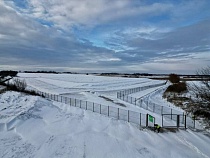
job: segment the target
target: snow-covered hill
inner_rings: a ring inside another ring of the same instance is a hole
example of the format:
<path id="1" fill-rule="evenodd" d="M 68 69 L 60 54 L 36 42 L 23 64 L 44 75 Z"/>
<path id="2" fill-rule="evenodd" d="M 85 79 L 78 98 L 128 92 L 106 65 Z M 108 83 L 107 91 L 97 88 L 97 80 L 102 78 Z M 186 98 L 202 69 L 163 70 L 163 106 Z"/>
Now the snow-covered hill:
<path id="1" fill-rule="evenodd" d="M 67 105 L 63 103 L 54 102 L 43 98 L 31 96 L 14 92 L 7 92 L 0 95 L 0 157 L 5 158 L 11 157 L 24 158 L 32 157 L 39 158 L 67 157 L 78 158 L 100 158 L 104 157 L 111 158 L 125 158 L 129 157 L 134 158 L 149 158 L 175 157 L 173 158 L 184 157 L 195 158 L 210 157 L 210 149 L 209 151 L 210 140 L 209 136 L 203 132 L 194 132 L 188 129 L 175 132 L 166 132 L 156 133 L 148 129 L 143 128 L 139 129 L 139 126 L 123 121 L 111 118 L 95 113 Z M 73 95 L 82 99 L 89 99 L 93 101 L 100 102 L 105 104 L 109 103 L 98 96 L 102 95 L 114 99 L 118 102 L 115 95 L 117 90 L 152 83 L 153 81 L 146 79 L 133 79 L 102 77 L 99 78 L 94 76 L 88 77 L 89 82 L 85 79 L 86 75 L 81 76 L 76 75 L 74 81 L 71 75 L 65 77 L 59 75 L 53 77 L 49 75 L 31 76 L 31 74 L 20 74 L 21 78 L 25 78 L 30 88 L 34 88 L 54 92 L 59 89 L 58 94 Z M 55 77 L 60 83 L 63 81 L 68 82 L 75 82 L 76 87 L 74 87 L 77 92 L 72 92 L 71 86 L 67 84 L 67 89 L 64 84 L 59 85 L 56 81 Z M 145 110 L 134 106 L 127 103 L 123 103 L 127 106 L 125 108 L 143 112 Z M 157 102 L 163 104 L 165 101 L 158 100 Z M 41 84 L 35 81 L 40 81 L 40 78 L 43 78 Z M 111 106 L 119 106 L 113 102 Z M 152 97 L 154 98 L 161 99 L 160 97 Z M 114 86 L 114 82 L 119 86 Z"/>

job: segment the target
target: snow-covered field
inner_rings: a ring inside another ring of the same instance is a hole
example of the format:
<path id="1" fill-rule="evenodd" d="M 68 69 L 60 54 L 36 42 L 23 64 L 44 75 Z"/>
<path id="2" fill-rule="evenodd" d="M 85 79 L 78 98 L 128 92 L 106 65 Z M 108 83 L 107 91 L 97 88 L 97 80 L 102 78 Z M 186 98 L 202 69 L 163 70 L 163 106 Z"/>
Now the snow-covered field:
<path id="1" fill-rule="evenodd" d="M 16 92 L 7 92 L 0 95 L 0 157 L 4 158 L 13 157 L 24 157 L 49 158 L 53 157 L 92 158 L 111 157 L 115 158 L 132 157 L 132 158 L 163 157 L 187 157 L 191 158 L 210 157 L 210 137 L 203 132 L 194 132 L 189 129 L 185 130 L 180 130 L 176 132 L 166 132 L 156 133 L 148 129 L 143 128 L 139 129 L 139 127 L 133 124 L 81 109 L 67 105 L 63 103 L 54 102 L 43 98 L 21 94 Z M 18 74 L 20 78 L 26 80 L 29 89 L 33 89 L 41 91 L 80 99 L 136 111 L 143 113 L 151 113 L 143 109 L 122 101 L 116 98 L 116 92 L 124 89 L 144 86 L 162 82 L 143 78 L 139 79 L 123 78 L 103 77 L 87 75 L 53 74 Z M 150 99 L 154 98 L 154 102 L 168 106 L 172 106 L 161 98 L 161 90 L 152 94 Z M 102 96 L 113 100 L 112 102 L 101 97 Z M 121 107 L 118 103 L 122 103 L 126 107 Z M 159 115 L 153 114 L 158 120 Z M 148 90 L 143 93 L 151 93 Z M 142 95 L 140 93 L 132 95 Z"/>

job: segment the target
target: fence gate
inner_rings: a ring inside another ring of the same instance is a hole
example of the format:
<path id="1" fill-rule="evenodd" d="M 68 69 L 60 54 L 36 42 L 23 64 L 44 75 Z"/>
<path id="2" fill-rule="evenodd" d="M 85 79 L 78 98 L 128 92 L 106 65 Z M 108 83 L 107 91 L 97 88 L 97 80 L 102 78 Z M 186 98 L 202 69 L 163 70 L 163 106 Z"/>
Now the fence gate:
<path id="1" fill-rule="evenodd" d="M 182 114 L 162 114 L 162 127 L 175 128 L 175 127 L 178 128 L 185 128 L 186 130 L 186 115 Z"/>

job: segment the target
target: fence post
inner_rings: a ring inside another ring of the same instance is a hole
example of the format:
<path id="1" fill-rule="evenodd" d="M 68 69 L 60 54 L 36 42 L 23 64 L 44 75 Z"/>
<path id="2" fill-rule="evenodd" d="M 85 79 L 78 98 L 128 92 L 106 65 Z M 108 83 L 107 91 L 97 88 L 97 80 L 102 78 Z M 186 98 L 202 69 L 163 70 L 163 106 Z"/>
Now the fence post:
<path id="1" fill-rule="evenodd" d="M 94 102 L 93 104 L 93 113 L 94 111 Z"/>
<path id="2" fill-rule="evenodd" d="M 119 118 L 119 107 L 118 109 L 118 120 Z"/>
<path id="3" fill-rule="evenodd" d="M 100 115 L 101 113 L 101 103 L 100 105 Z"/>
<path id="4" fill-rule="evenodd" d="M 172 108 L 171 110 L 171 121 L 172 119 Z"/>
<path id="5" fill-rule="evenodd" d="M 163 113 L 163 106 L 161 106 L 161 116 Z"/>
<path id="6" fill-rule="evenodd" d="M 81 107 L 81 99 L 80 101 L 80 109 Z"/>
<path id="7" fill-rule="evenodd" d="M 179 128 L 180 115 L 177 115 L 177 128 Z"/>
<path id="8" fill-rule="evenodd" d="M 108 117 L 109 115 L 109 105 L 108 107 Z"/>
<path id="9" fill-rule="evenodd" d="M 186 115 L 184 115 L 185 119 L 185 130 L 186 128 L 187 124 L 186 121 L 187 123 L 186 119 Z"/>
<path id="10" fill-rule="evenodd" d="M 76 106 L 76 98 L 75 100 L 75 108 Z"/>
<path id="11" fill-rule="evenodd" d="M 148 127 L 148 114 L 146 114 L 146 127 Z"/>
<path id="12" fill-rule="evenodd" d="M 62 102 L 62 95 L 61 97 L 61 104 Z"/>
<path id="13" fill-rule="evenodd" d="M 128 123 L 129 121 L 129 109 L 128 111 Z"/>
<path id="14" fill-rule="evenodd" d="M 182 122 L 184 125 L 184 113 L 183 111 L 183 117 Z"/>
<path id="15" fill-rule="evenodd" d="M 139 119 L 140 123 L 140 128 L 141 126 L 141 112 L 140 115 L 140 121 Z"/>

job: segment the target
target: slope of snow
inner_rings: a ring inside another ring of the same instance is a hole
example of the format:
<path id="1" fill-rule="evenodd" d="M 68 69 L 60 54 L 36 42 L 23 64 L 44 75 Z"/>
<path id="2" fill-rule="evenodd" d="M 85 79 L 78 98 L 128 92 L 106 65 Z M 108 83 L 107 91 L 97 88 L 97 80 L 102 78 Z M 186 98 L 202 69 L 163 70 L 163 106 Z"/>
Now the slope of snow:
<path id="1" fill-rule="evenodd" d="M 20 78 L 25 79 L 29 87 L 42 91 L 51 93 L 56 94 L 73 93 L 77 93 L 87 91 L 91 92 L 90 91 L 103 93 L 115 91 L 114 95 L 116 95 L 116 92 L 123 89 L 139 87 L 147 85 L 149 85 L 157 83 L 161 83 L 160 81 L 156 81 L 144 78 L 133 78 L 111 77 L 106 77 L 90 75 L 76 74 L 31 74 L 19 73 Z"/>
<path id="2" fill-rule="evenodd" d="M 4 104 L 4 110 L 1 109 L 1 116 L 7 116 L 8 119 L 0 119 L 1 123 L 5 123 L 9 125 L 6 129 L 1 129 L 0 134 L 0 157 L 4 158 L 8 157 L 29 158 L 27 157 L 46 158 L 60 157 L 89 158 L 87 157 L 96 158 L 102 157 L 125 158 L 129 157 L 136 158 L 136 157 L 143 158 L 158 157 L 156 158 L 169 157 L 176 158 L 180 157 L 191 158 L 210 157 L 210 153 L 209 149 L 210 139 L 202 133 L 181 130 L 175 133 L 169 132 L 159 133 L 146 129 L 140 129 L 136 126 L 129 123 L 104 116 L 56 102 L 52 102 L 38 97 L 27 96 L 19 93 L 11 92 L 7 92 L 1 95 L 1 105 Z M 18 112 L 15 105 L 19 102 L 27 107 L 21 109 L 22 113 Z M 14 120 L 11 124 L 10 120 Z"/>
<path id="3" fill-rule="evenodd" d="M 190 130 L 180 130 L 174 133 L 166 131 L 160 133 L 156 133 L 148 129 L 141 128 L 137 125 L 126 122 L 74 107 L 61 103 L 51 101 L 38 97 L 34 97 L 14 92 L 7 92 L 0 95 L 0 157 L 6 158 L 9 157 L 22 157 L 49 158 L 53 157 L 96 158 L 105 157 L 110 158 L 137 157 L 141 158 L 153 157 L 157 158 L 168 157 L 187 157 L 191 158 L 210 157 L 209 147 L 210 143 L 209 134 L 202 132 L 194 132 Z M 89 75 L 69 74 L 29 74 L 19 73 L 20 78 L 26 80 L 29 89 L 33 89 L 41 91 L 79 99 L 128 110 L 135 111 L 144 114 L 148 113 L 153 116 L 158 124 L 161 124 L 161 116 L 136 106 L 123 101 L 116 98 L 116 93 L 121 90 L 162 83 L 162 81 L 155 81 L 144 78 L 124 78 L 102 77 Z M 147 95 L 146 99 L 154 103 L 172 107 L 173 106 L 161 98 L 164 87 L 157 87 L 129 95 L 138 98 Z"/>

